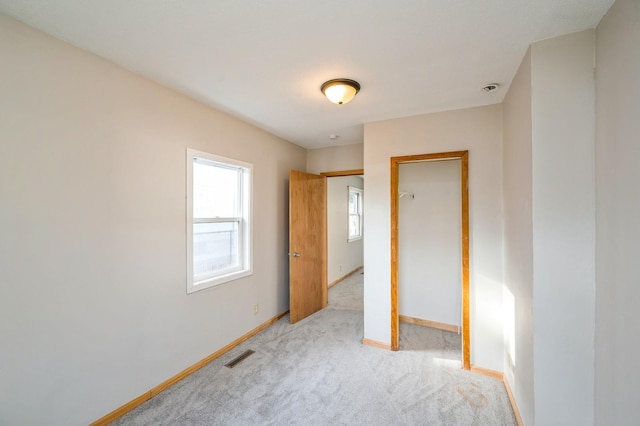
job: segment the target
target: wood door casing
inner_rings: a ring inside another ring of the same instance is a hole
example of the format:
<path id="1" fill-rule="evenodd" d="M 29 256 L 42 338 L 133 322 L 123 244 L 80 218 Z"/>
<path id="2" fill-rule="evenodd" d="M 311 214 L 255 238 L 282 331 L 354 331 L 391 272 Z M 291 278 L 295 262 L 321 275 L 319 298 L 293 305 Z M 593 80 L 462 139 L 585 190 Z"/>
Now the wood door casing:
<path id="1" fill-rule="evenodd" d="M 290 322 L 295 323 L 320 310 L 327 306 L 327 274 L 326 260 L 327 256 L 326 235 L 326 177 L 297 171 L 291 169 L 289 184 L 289 256 Z"/>
<path id="2" fill-rule="evenodd" d="M 400 342 L 398 300 L 398 239 L 399 165 L 405 163 L 432 161 L 444 161 L 452 159 L 460 159 L 460 166 L 461 186 L 460 190 L 461 204 L 461 252 L 462 340 L 462 367 L 467 370 L 471 369 L 470 352 L 471 345 L 470 336 L 469 267 L 469 219 L 468 150 L 451 152 L 404 156 L 391 158 L 390 182 L 391 215 L 391 299 L 391 350 L 398 350 Z"/>

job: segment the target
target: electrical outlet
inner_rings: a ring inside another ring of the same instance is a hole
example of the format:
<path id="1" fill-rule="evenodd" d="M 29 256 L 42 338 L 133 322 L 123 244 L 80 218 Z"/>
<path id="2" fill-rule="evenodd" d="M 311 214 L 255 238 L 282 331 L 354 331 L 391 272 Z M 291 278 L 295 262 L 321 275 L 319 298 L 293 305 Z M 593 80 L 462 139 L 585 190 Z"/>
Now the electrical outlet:
<path id="1" fill-rule="evenodd" d="M 260 305 L 256 304 L 254 306 L 254 314 L 258 314 L 259 310 L 259 306 Z"/>

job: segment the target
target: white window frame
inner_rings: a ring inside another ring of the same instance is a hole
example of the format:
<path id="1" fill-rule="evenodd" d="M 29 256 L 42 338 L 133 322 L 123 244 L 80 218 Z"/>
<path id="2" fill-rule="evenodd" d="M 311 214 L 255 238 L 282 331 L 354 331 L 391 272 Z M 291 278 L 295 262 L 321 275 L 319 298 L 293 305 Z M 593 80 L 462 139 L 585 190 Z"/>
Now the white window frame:
<path id="1" fill-rule="evenodd" d="M 347 211 L 347 222 L 348 242 L 352 242 L 360 240 L 363 238 L 363 196 L 364 192 L 362 189 L 352 186 L 348 186 Z M 349 209 L 350 203 L 351 193 L 358 193 L 358 211 L 357 216 L 359 216 L 359 231 L 358 235 L 351 236 L 350 231 L 350 221 L 352 214 Z"/>
<path id="2" fill-rule="evenodd" d="M 191 293 L 235 280 L 253 274 L 253 259 L 252 210 L 253 164 L 196 150 L 187 148 L 186 153 L 186 214 L 187 294 Z M 197 160 L 223 167 L 240 169 L 242 173 L 238 187 L 241 216 L 229 218 L 207 218 L 193 219 L 193 163 Z M 194 277 L 193 236 L 193 223 L 219 223 L 222 222 L 238 222 L 238 242 L 239 266 L 220 271 L 212 275 L 201 277 Z"/>

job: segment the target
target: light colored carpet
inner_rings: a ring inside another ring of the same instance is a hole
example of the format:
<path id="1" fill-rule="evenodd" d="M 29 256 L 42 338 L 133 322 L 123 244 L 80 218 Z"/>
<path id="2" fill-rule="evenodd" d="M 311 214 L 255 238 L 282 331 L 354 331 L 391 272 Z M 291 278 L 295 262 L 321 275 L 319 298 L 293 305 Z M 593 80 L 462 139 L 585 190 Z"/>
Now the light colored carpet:
<path id="1" fill-rule="evenodd" d="M 294 325 L 289 325 L 287 316 L 213 362 L 116 421 L 118 425 L 516 425 L 505 389 L 501 381 L 465 371 L 460 368 L 460 336 L 454 333 L 408 324 L 401 324 L 401 351 L 393 352 L 362 345 L 363 329 L 363 275 L 358 272 L 329 290 L 329 307 Z M 223 365 L 248 349 L 253 349 L 255 353 L 231 369 Z"/>

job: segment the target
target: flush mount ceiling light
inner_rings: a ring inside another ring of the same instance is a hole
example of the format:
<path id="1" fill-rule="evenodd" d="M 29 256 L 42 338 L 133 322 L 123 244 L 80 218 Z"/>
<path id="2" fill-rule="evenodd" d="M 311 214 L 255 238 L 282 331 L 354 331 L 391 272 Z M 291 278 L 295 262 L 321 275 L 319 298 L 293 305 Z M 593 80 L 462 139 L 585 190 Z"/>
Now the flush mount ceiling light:
<path id="1" fill-rule="evenodd" d="M 353 99 L 360 89 L 360 84 L 353 80 L 340 78 L 342 79 L 332 79 L 322 84 L 321 89 L 322 93 L 332 102 L 339 105 L 347 103 Z"/>

